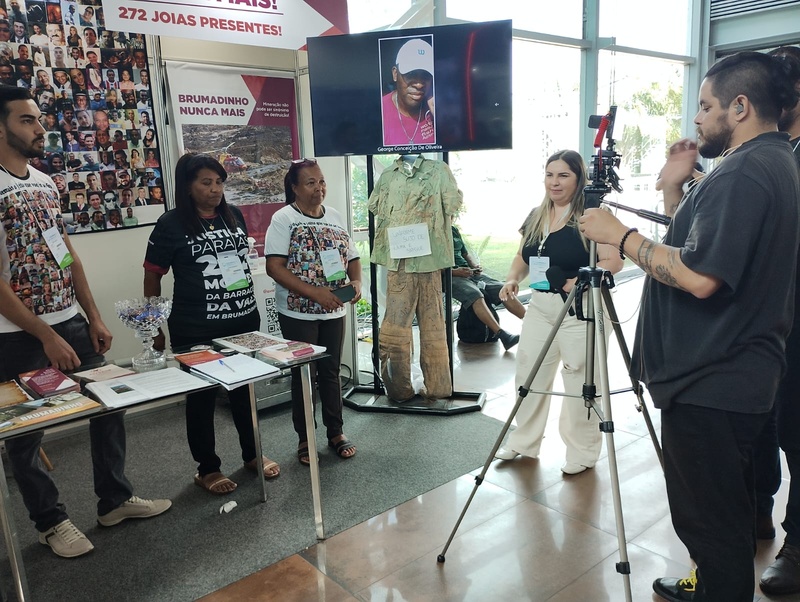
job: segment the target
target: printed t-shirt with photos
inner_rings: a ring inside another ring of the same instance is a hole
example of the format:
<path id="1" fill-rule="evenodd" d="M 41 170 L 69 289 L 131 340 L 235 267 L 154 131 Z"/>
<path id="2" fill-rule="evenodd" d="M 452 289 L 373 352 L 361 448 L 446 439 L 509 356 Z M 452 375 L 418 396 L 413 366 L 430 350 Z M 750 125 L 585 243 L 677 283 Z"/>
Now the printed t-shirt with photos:
<path id="1" fill-rule="evenodd" d="M 266 235 L 265 248 L 265 257 L 282 257 L 287 259 L 287 268 L 305 283 L 336 289 L 346 284 L 346 278 L 328 281 L 324 272 L 320 251 L 338 249 L 341 259 L 341 264 L 346 274 L 348 262 L 359 258 L 357 250 L 347 231 L 340 214 L 333 208 L 325 207 L 325 214 L 319 218 L 305 216 L 291 204 L 274 213 Z M 276 282 L 276 307 L 279 313 L 301 320 L 331 319 L 342 317 L 345 313 L 345 307 L 334 310 L 327 310 L 317 303 L 290 291 Z"/>
<path id="2" fill-rule="evenodd" d="M 62 232 L 59 193 L 50 177 L 30 166 L 27 177 L 19 179 L 0 169 L 0 232 L 5 243 L 0 250 L 0 273 L 3 280 L 8 283 L 17 296 L 29 310 L 50 325 L 62 323 L 78 314 L 70 267 L 60 268 L 43 235 L 44 231 L 55 226 Z M 0 333 L 19 332 L 20 328 L 0 314 Z"/>
<path id="3" fill-rule="evenodd" d="M 164 275 L 172 268 L 174 279 L 173 305 L 168 323 L 170 332 L 193 337 L 199 328 L 209 339 L 237 332 L 239 323 L 249 326 L 257 306 L 253 290 L 252 279 L 246 259 L 248 249 L 246 225 L 241 213 L 235 206 L 229 206 L 237 223 L 227 224 L 219 214 L 212 220 L 203 220 L 204 232 L 198 235 L 189 234 L 176 210 L 167 211 L 158 220 L 149 239 L 144 264 L 145 270 Z M 239 257 L 248 283 L 246 287 L 231 291 L 226 290 L 218 260 L 219 253 L 235 251 Z"/>

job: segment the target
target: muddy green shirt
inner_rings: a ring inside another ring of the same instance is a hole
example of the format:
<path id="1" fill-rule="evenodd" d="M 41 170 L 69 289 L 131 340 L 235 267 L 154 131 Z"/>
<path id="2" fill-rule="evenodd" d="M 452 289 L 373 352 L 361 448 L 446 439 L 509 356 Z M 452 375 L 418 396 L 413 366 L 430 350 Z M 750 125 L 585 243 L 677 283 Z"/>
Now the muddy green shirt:
<path id="1" fill-rule="evenodd" d="M 409 170 L 403 166 L 403 160 L 399 159 L 382 173 L 369 199 L 369 209 L 375 216 L 375 237 L 372 261 L 396 271 L 403 260 L 406 273 L 426 273 L 449 267 L 453 265 L 454 251 L 451 227 L 451 220 L 461 207 L 463 197 L 447 164 L 441 161 L 426 159 L 419 156 Z M 393 259 L 390 255 L 388 228 L 416 224 L 427 224 L 430 240 L 431 254 L 403 259 Z"/>

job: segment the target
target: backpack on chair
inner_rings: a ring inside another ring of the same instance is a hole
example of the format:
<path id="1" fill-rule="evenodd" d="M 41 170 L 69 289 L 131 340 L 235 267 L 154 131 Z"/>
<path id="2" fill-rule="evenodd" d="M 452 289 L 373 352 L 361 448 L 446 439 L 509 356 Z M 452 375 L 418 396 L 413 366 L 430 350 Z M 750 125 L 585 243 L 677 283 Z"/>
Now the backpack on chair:
<path id="1" fill-rule="evenodd" d="M 476 315 L 471 304 L 468 308 L 461 306 L 457 320 L 456 327 L 457 334 L 460 340 L 466 343 L 480 343 L 493 342 L 498 340 L 498 335 L 493 333 Z M 495 319 L 499 322 L 499 317 L 496 311 L 492 305 L 487 302 L 487 307 Z"/>

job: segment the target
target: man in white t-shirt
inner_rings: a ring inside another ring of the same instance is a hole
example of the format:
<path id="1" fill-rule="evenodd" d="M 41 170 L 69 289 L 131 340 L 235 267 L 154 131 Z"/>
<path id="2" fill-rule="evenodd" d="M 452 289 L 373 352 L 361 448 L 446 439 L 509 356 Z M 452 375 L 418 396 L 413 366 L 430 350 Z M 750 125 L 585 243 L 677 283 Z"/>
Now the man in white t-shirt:
<path id="1" fill-rule="evenodd" d="M 0 234 L 8 251 L 0 257 L 0 382 L 15 378 L 21 373 L 50 365 L 65 371 L 104 362 L 103 354 L 111 347 L 112 334 L 105 325 L 91 293 L 82 263 L 60 223 L 61 211 L 58 191 L 50 178 L 28 165 L 28 159 L 42 157 L 44 152 L 44 130 L 39 121 L 40 111 L 26 89 L 2 86 L 0 90 L 0 163 L 4 168 L 0 173 L 0 215 L 16 214 L 19 222 L 0 222 Z M 48 546 L 60 557 L 76 557 L 90 552 L 94 547 L 67 515 L 54 482 L 38 460 L 43 432 L 35 431 L 6 440 L 5 444 L 12 471 L 28 512 L 39 533 L 39 542 Z M 170 508 L 170 500 L 144 500 L 133 495 L 133 488 L 124 473 L 125 453 L 124 414 L 115 412 L 101 415 L 90 421 L 95 491 L 99 497 L 97 521 L 103 526 L 112 526 L 130 518 L 146 518 L 158 515 Z M 51 294 L 42 292 L 40 298 L 18 284 L 40 276 L 38 271 L 46 271 L 51 283 L 58 282 L 61 301 L 56 303 Z M 36 262 L 25 260 L 29 249 L 40 251 Z M 78 301 L 86 317 L 77 313 Z"/>

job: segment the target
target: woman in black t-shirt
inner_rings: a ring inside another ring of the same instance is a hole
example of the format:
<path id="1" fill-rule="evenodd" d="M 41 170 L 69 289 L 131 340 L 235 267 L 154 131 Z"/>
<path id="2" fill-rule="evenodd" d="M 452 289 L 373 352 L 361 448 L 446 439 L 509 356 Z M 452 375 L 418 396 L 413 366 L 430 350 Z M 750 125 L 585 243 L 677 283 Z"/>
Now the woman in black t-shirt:
<path id="1" fill-rule="evenodd" d="M 206 155 L 190 155 L 180 157 L 175 170 L 176 207 L 160 217 L 149 239 L 145 260 L 144 295 L 149 296 L 161 295 L 161 277 L 172 268 L 174 277 L 173 307 L 168 322 L 172 349 L 183 350 L 214 339 L 258 330 L 260 321 L 250 273 L 245 257 L 248 247 L 246 226 L 240 210 L 226 202 L 223 189 L 227 174 L 219 161 Z M 215 452 L 214 421 L 216 388 L 188 394 L 186 406 L 187 434 L 190 449 L 199 466 L 194 483 L 215 494 L 228 494 L 238 486 L 220 471 L 221 461 Z M 265 457 L 257 458 L 250 404 L 249 387 L 245 385 L 229 391 L 231 411 L 241 446 L 244 465 L 252 471 L 262 470 L 266 478 L 276 478 L 280 472 L 278 464 Z M 164 337 L 161 333 L 156 340 L 156 348 L 164 349 Z M 236 255 L 241 260 L 241 270 L 236 269 Z M 220 261 L 224 254 L 230 261 Z"/>
<path id="2" fill-rule="evenodd" d="M 562 309 L 566 296 L 577 283 L 578 269 L 590 265 L 589 244 L 580 233 L 576 222 L 584 210 L 584 188 L 587 182 L 586 170 L 581 156 L 575 151 L 559 151 L 547 160 L 545 176 L 545 197 L 541 205 L 532 211 L 521 228 L 522 240 L 500 295 L 502 301 L 518 295 L 520 281 L 530 274 L 532 294 L 524 320 L 517 355 L 516 383 L 517 389 L 524 384 Z M 562 439 L 567 446 L 566 461 L 562 467 L 564 474 L 576 474 L 594 466 L 600 454 L 602 442 L 597 419 L 588 415 L 581 396 L 585 378 L 586 342 L 586 325 L 573 315 L 565 315 L 544 361 L 537 372 L 530 388 L 537 391 L 551 391 L 559 363 L 563 363 L 562 375 L 566 393 L 577 396 L 563 398 L 559 428 Z M 538 457 L 549 411 L 550 395 L 530 394 L 524 399 L 516 415 L 517 427 L 495 456 L 510 461 L 520 455 Z M 597 266 L 616 274 L 622 267 L 623 263 L 617 250 L 609 245 L 597 245 Z"/>

